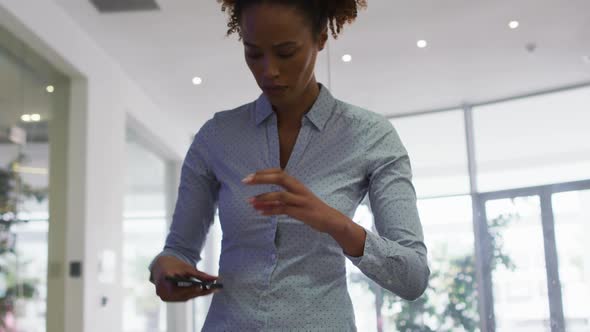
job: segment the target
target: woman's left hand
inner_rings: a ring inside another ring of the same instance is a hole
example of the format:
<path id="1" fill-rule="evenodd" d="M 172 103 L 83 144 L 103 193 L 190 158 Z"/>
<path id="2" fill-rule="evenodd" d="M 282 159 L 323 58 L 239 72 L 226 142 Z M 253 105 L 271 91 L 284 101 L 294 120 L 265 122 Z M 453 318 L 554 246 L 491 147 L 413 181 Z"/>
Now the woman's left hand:
<path id="1" fill-rule="evenodd" d="M 289 175 L 282 168 L 273 168 L 259 171 L 244 178 L 242 182 L 248 185 L 267 184 L 279 185 L 288 191 L 265 193 L 249 198 L 249 203 L 262 215 L 287 215 L 301 221 L 320 232 L 330 233 L 343 227 L 341 218 L 338 218 L 340 212 L 326 204 L 294 177 Z"/>

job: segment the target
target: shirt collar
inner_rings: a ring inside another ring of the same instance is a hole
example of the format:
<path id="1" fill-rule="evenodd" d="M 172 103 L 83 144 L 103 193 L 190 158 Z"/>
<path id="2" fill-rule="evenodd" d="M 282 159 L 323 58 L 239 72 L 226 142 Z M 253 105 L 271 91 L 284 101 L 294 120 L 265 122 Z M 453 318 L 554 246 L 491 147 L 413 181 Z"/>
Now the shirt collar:
<path id="1" fill-rule="evenodd" d="M 316 100 L 309 111 L 304 115 L 321 131 L 323 129 L 333 110 L 336 103 L 336 100 L 325 86 L 319 83 L 320 87 L 320 92 Z M 271 104 L 267 97 L 262 93 L 255 103 L 255 119 L 257 127 L 274 112 Z"/>

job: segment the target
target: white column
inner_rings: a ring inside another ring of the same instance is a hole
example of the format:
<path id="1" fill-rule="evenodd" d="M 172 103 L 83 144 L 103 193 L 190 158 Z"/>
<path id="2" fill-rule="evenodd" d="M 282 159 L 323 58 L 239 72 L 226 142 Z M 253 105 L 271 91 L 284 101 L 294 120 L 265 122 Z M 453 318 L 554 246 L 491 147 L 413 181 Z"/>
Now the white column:
<path id="1" fill-rule="evenodd" d="M 167 311 L 167 330 L 170 332 L 191 332 L 194 330 L 193 323 L 193 310 L 192 301 L 181 303 L 169 303 L 166 305 Z M 166 173 L 167 177 L 166 181 L 167 215 L 167 229 L 168 229 L 172 220 L 172 216 L 176 202 L 181 170 L 182 161 L 167 161 Z"/>
<path id="2" fill-rule="evenodd" d="M 66 102 L 56 108 L 50 123 L 50 223 L 48 240 L 49 254 L 47 320 L 47 332 L 58 331 L 119 331 L 122 325 L 122 299 L 123 289 L 121 285 L 122 220 L 124 188 L 125 115 L 121 105 L 117 105 L 116 98 L 107 98 L 118 93 L 109 83 L 105 74 L 104 81 L 94 80 L 87 83 L 83 79 L 73 80 L 68 108 Z M 101 259 L 106 252 L 114 255 L 114 267 L 105 266 Z M 81 276 L 73 276 L 70 267 L 75 262 L 81 262 Z"/>

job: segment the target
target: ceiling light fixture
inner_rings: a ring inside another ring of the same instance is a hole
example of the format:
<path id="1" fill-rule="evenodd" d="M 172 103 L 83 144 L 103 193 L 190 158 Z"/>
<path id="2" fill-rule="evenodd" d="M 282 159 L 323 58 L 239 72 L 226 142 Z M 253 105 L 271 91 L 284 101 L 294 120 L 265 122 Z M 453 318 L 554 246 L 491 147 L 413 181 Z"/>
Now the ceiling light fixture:
<path id="1" fill-rule="evenodd" d="M 519 27 L 519 22 L 517 21 L 510 21 L 508 25 L 510 28 L 511 29 L 515 29 Z"/>
<path id="2" fill-rule="evenodd" d="M 417 45 L 419 48 L 423 48 L 427 47 L 428 44 L 427 41 L 423 40 L 419 40 L 417 43 Z"/>
<path id="3" fill-rule="evenodd" d="M 346 54 L 342 56 L 342 61 L 347 63 L 352 61 L 352 56 L 350 54 Z"/>
<path id="4" fill-rule="evenodd" d="M 31 116 L 28 114 L 24 114 L 21 116 L 21 120 L 24 122 L 31 122 Z"/>
<path id="5" fill-rule="evenodd" d="M 195 85 L 199 85 L 202 84 L 202 79 L 199 77 L 195 77 L 192 79 L 192 83 Z"/>
<path id="6" fill-rule="evenodd" d="M 49 93 L 53 93 L 55 90 L 54 86 L 50 85 L 49 84 L 46 88 L 46 91 Z"/>

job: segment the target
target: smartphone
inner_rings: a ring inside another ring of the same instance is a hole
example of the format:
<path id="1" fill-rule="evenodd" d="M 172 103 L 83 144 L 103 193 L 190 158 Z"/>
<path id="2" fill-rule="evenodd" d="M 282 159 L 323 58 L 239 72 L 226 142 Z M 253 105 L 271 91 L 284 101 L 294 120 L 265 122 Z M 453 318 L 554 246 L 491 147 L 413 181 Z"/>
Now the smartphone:
<path id="1" fill-rule="evenodd" d="M 215 281 L 202 281 L 195 277 L 183 277 L 167 276 L 166 279 L 175 283 L 177 287 L 186 287 L 199 286 L 203 290 L 217 289 L 224 288 L 222 284 Z"/>

